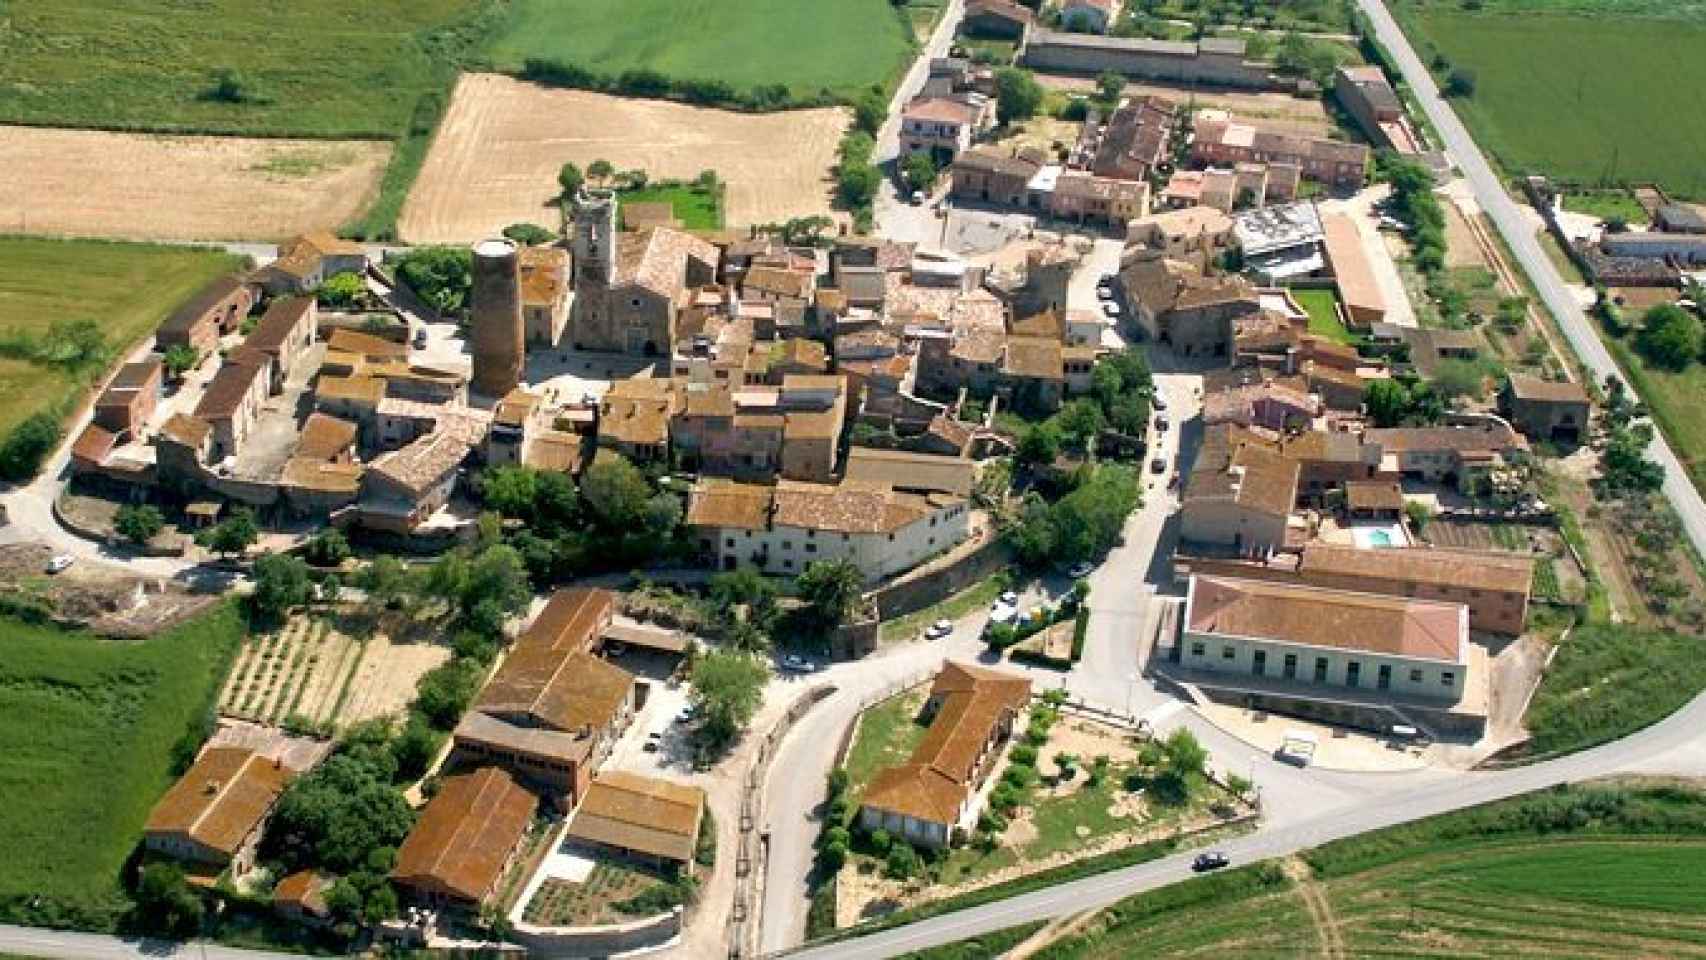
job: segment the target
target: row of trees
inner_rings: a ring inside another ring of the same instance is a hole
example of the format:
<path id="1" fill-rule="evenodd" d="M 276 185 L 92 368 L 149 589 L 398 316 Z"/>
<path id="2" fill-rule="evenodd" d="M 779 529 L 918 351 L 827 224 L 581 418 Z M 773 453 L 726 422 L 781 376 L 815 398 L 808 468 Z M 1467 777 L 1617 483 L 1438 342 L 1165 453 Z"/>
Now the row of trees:
<path id="1" fill-rule="evenodd" d="M 1139 482 L 1132 468 L 1117 464 L 1105 464 L 1084 470 L 1071 481 L 1073 489 L 1051 505 L 1034 490 L 1027 494 L 1016 522 L 1003 532 L 1022 562 L 1033 567 L 1091 559 L 1108 551 L 1118 542 L 1126 518 L 1141 501 Z"/>

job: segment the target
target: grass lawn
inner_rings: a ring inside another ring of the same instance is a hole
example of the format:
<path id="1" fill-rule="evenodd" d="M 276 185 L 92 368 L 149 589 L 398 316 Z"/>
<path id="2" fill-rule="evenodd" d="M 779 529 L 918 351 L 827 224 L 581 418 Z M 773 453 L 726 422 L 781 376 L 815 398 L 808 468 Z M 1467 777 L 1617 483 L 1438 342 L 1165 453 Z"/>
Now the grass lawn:
<path id="1" fill-rule="evenodd" d="M 770 0 L 589 0 L 569 6 L 557 0 L 517 0 L 506 28 L 489 47 L 490 58 L 502 69 L 519 69 L 527 58 L 556 59 L 609 74 L 644 67 L 678 79 L 720 80 L 740 89 L 785 82 L 797 94 L 812 94 L 824 88 L 843 94 L 892 80 L 914 47 L 907 28 L 887 0 L 827 0 L 817 3 Z"/>
<path id="2" fill-rule="evenodd" d="M 853 743 L 844 766 L 849 776 L 849 795 L 857 798 L 878 770 L 903 762 L 908 758 L 928 728 L 917 719 L 927 695 L 923 687 L 881 701 L 865 711 L 860 718 Z"/>
<path id="3" fill-rule="evenodd" d="M 1577 750 L 1629 734 L 1670 714 L 1706 687 L 1706 640 L 1684 634 L 1607 624 L 1595 624 L 1576 629 L 1567 637 L 1545 675 L 1524 719 L 1533 735 L 1532 750 L 1538 754 Z"/>
<path id="4" fill-rule="evenodd" d="M 1196 879 L 1123 900 L 1096 917 L 1088 928 L 1036 955 L 1047 960 L 1115 960 L 1142 955 L 1447 957 L 1535 955 L 1603 958 L 1693 955 L 1706 935 L 1706 872 L 1695 868 L 1706 855 L 1706 800 L 1697 790 L 1571 788 L 1530 795 L 1337 842 L 1303 854 L 1319 915 L 1313 917 L 1298 883 L 1271 861 Z"/>
<path id="5" fill-rule="evenodd" d="M 1602 220 L 1621 218 L 1631 225 L 1646 225 L 1649 221 L 1645 208 L 1628 193 L 1618 191 L 1595 193 L 1565 193 L 1562 204 L 1566 211 L 1589 215 Z"/>
<path id="6" fill-rule="evenodd" d="M 240 258 L 212 250 L 150 245 L 0 237 L 0 330 L 45 331 L 54 320 L 90 317 L 99 321 L 108 341 L 120 355 L 152 331 L 172 310 L 210 279 L 240 267 Z M 64 371 L 0 356 L 0 436 L 10 431 L 17 423 L 40 410 L 53 409 L 84 387 Z"/>
<path id="7" fill-rule="evenodd" d="M 1706 394 L 1706 366 L 1696 362 L 1680 372 L 1648 365 L 1626 342 L 1609 337 L 1601 330 L 1601 338 L 1629 376 L 1636 391 L 1648 405 L 1657 424 L 1698 489 L 1706 490 L 1706 407 L 1699 402 Z"/>
<path id="8" fill-rule="evenodd" d="M 723 213 L 719 196 L 715 192 L 700 190 L 690 185 L 654 186 L 641 189 L 620 191 L 620 203 L 655 203 L 666 202 L 670 204 L 677 219 L 681 220 L 684 227 L 691 230 L 715 230 L 723 227 Z"/>
<path id="9" fill-rule="evenodd" d="M 1572 283 L 1585 284 L 1586 280 L 1577 266 L 1550 230 L 1543 228 L 1537 232 L 1538 241 L 1544 253 L 1566 282 Z"/>
<path id="10" fill-rule="evenodd" d="M 212 708 L 213 697 L 245 627 L 236 605 L 228 603 L 169 632 L 142 642 L 113 642 L 59 629 L 0 619 L 0 796 L 8 798 L 0 807 L 0 918 L 98 928 L 110 927 L 126 904 L 118 885 L 120 868 L 135 847 L 151 807 L 171 782 L 175 748 Z M 39 895 L 46 902 L 37 910 L 27 904 Z"/>
<path id="11" fill-rule="evenodd" d="M 402 135 L 422 93 L 448 90 L 450 71 L 437 52 L 456 45 L 450 29 L 478 11 L 481 0 L 369 0 L 359 5 L 322 0 L 198 0 L 192 3 L 137 3 L 132 0 L 68 0 L 5 4 L 7 29 L 0 31 L 0 120 L 37 124 L 278 135 L 392 138 Z M 226 103 L 207 97 L 216 69 L 239 68 L 258 97 L 254 103 Z"/>
<path id="12" fill-rule="evenodd" d="M 938 619 L 956 620 L 980 608 L 993 604 L 1004 589 L 1008 589 L 1008 580 L 998 575 L 993 575 L 947 598 L 927 607 L 882 623 L 881 636 L 883 640 L 904 640 L 913 637 Z"/>
<path id="13" fill-rule="evenodd" d="M 1475 94 L 1452 102 L 1481 144 L 1512 173 L 1540 172 L 1561 180 L 1588 184 L 1657 181 L 1675 196 L 1706 196 L 1706 170 L 1696 160 L 1706 149 L 1706 115 L 1697 110 L 1697 91 L 1706 84 L 1706 25 L 1697 18 L 1668 20 L 1621 15 L 1634 6 L 1644 13 L 1651 4 L 1600 1 L 1590 5 L 1611 16 L 1538 15 L 1541 9 L 1584 8 L 1590 0 L 1550 3 L 1531 0 L 1510 4 L 1528 13 L 1466 12 L 1456 1 L 1411 2 L 1400 9 L 1424 62 L 1441 52 L 1453 66 L 1470 70 L 1477 76 Z"/>
<path id="14" fill-rule="evenodd" d="M 1336 309 L 1339 301 L 1335 292 L 1329 289 L 1293 289 L 1289 291 L 1296 302 L 1309 314 L 1308 329 L 1310 333 L 1344 344 L 1353 344 L 1357 339 L 1339 319 Z"/>

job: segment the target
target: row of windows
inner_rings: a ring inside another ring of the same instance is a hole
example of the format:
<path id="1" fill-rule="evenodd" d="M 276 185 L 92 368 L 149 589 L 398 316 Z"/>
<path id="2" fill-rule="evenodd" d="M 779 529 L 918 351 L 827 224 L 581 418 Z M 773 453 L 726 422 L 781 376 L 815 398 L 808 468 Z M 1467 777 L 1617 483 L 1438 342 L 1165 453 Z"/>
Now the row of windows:
<path id="1" fill-rule="evenodd" d="M 1344 684 L 1348 687 L 1360 687 L 1363 663 L 1352 659 L 1346 664 Z M 1313 678 L 1315 683 L 1326 683 L 1331 661 L 1326 657 L 1316 657 L 1313 666 Z M 1299 660 L 1298 654 L 1285 654 L 1281 676 L 1285 679 L 1296 679 Z M 1253 652 L 1252 673 L 1257 676 L 1266 676 L 1267 651 L 1258 649 Z M 1391 665 L 1381 664 L 1378 669 L 1377 688 L 1388 689 L 1391 678 Z M 1236 660 L 1237 648 L 1230 644 L 1223 644 L 1220 653 L 1222 661 Z M 1191 644 L 1191 656 L 1199 658 L 1207 656 L 1206 643 L 1198 641 Z M 1425 680 L 1424 670 L 1412 667 L 1409 671 L 1409 683 L 1420 684 Z M 1455 672 L 1443 670 L 1440 675 L 1441 686 L 1450 687 L 1455 686 Z"/>

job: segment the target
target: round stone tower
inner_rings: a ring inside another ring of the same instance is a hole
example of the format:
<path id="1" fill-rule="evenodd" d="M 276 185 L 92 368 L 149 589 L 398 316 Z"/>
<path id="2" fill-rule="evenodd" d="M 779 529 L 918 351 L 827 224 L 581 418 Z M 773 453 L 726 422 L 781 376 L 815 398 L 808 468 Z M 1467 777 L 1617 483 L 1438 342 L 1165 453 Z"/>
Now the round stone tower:
<path id="1" fill-rule="evenodd" d="M 475 393 L 500 399 L 519 384 L 524 358 L 524 325 L 517 244 L 507 239 L 496 238 L 479 241 L 472 247 L 471 334 L 473 365 L 472 389 Z"/>

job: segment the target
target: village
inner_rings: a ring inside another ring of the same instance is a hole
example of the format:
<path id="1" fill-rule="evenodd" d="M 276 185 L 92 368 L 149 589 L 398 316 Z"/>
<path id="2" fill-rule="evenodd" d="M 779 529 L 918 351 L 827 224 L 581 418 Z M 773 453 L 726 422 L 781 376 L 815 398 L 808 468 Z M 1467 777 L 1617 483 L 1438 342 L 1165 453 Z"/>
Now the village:
<path id="1" fill-rule="evenodd" d="M 1655 506 L 1646 409 L 1619 377 L 1598 378 L 1571 355 L 1440 139 L 1380 66 L 1358 58 L 1302 73 L 1240 39 L 1131 37 L 1117 2 L 967 0 L 939 22 L 882 118 L 855 122 L 821 188 L 837 208 L 707 227 L 685 209 L 753 186 L 566 161 L 539 215 L 432 246 L 347 239 L 331 221 L 248 256 L 186 297 L 97 387 L 49 468 L 4 503 L 19 534 L 0 541 L 9 612 L 93 590 L 111 632 L 156 633 L 240 594 L 246 627 L 218 682 L 211 723 L 150 809 L 134 867 L 153 908 L 196 918 L 229 910 L 258 945 L 508 951 L 537 956 L 759 956 L 930 916 L 935 907 L 1138 863 L 1131 850 L 1191 851 L 1201 872 L 1225 866 L 1224 844 L 1311 807 L 1323 790 L 1370 804 L 1551 746 L 1528 714 L 1558 645 L 1579 624 L 1614 622 L 1655 592 L 1681 591 L 1652 616 L 1673 627 L 1703 615 L 1674 517 Z M 1650 229 L 1585 223 L 1538 177 L 1527 185 L 1536 216 L 1590 279 L 1581 306 L 1609 313 L 1677 304 L 1706 255 L 1700 210 L 1654 194 Z M 881 176 L 848 201 L 850 169 L 866 162 Z"/>

